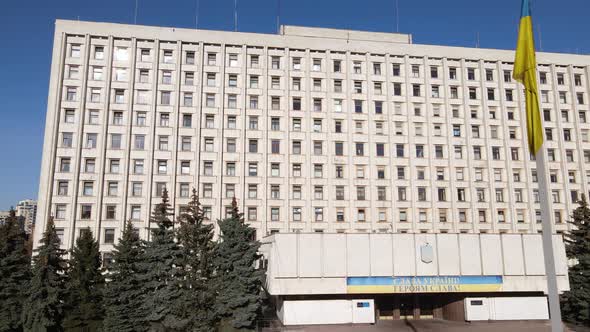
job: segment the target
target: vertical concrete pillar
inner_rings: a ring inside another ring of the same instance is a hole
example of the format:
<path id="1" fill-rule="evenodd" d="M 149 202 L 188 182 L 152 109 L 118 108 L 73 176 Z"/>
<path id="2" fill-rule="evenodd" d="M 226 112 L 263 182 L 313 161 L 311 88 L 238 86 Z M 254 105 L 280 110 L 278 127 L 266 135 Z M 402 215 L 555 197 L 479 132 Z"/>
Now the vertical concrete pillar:
<path id="1" fill-rule="evenodd" d="M 395 295 L 393 298 L 393 302 L 392 319 L 395 320 L 399 320 L 400 318 L 400 300 L 399 296 Z"/>
<path id="2" fill-rule="evenodd" d="M 413 294 L 413 318 L 416 319 L 420 319 L 420 304 L 419 297 L 417 294 Z"/>
<path id="3" fill-rule="evenodd" d="M 433 297 L 433 318 L 436 319 L 443 319 L 443 315 L 442 302 L 439 297 Z"/>

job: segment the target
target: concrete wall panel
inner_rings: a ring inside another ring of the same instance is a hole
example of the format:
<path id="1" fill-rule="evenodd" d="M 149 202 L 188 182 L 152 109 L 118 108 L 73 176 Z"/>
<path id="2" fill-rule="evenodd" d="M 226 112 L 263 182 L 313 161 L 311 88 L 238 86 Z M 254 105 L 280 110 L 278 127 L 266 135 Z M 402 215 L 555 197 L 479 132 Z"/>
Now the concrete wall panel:
<path id="1" fill-rule="evenodd" d="M 506 275 L 525 275 L 523 253 L 522 236 L 519 234 L 504 234 L 501 239 L 502 244 L 502 248 L 504 273 Z"/>
<path id="2" fill-rule="evenodd" d="M 323 269 L 324 277 L 345 277 L 347 272 L 346 257 L 347 256 L 346 237 L 341 234 L 324 234 L 323 236 L 322 257 Z"/>
<path id="3" fill-rule="evenodd" d="M 297 262 L 297 234 L 281 234 L 274 239 L 276 239 L 274 252 L 276 259 L 275 265 L 274 265 L 277 277 L 298 277 L 298 264 L 294 264 Z"/>
<path id="4" fill-rule="evenodd" d="M 395 276 L 416 276 L 415 259 L 415 255 L 414 240 L 413 236 L 409 236 L 405 234 L 393 234 L 393 241 L 394 247 L 393 251 L 394 273 Z"/>
<path id="5" fill-rule="evenodd" d="M 462 234 L 458 238 L 459 246 L 460 266 L 461 274 L 466 275 L 481 275 L 482 273 L 481 253 L 480 246 L 480 237 L 476 234 Z"/>
<path id="6" fill-rule="evenodd" d="M 347 236 L 347 264 L 348 276 L 370 276 L 370 251 L 369 234 L 351 234 Z"/>
<path id="7" fill-rule="evenodd" d="M 557 275 L 567 275 L 568 270 L 567 259 L 565 251 L 565 245 L 561 235 L 554 235 L 553 240 L 553 250 L 555 254 L 555 258 L 556 272 Z"/>
<path id="8" fill-rule="evenodd" d="M 371 246 L 371 276 L 393 276 L 393 256 L 391 234 L 371 234 L 371 238 L 370 242 Z"/>
<path id="9" fill-rule="evenodd" d="M 437 251 L 439 270 L 439 275 L 460 275 L 460 257 L 458 239 L 458 234 L 437 234 Z"/>
<path id="10" fill-rule="evenodd" d="M 532 235 L 523 235 L 522 239 L 523 241 L 523 248 L 525 263 L 525 269 L 527 275 L 545 275 L 545 268 L 543 251 L 542 242 L 542 238 L 538 236 Z"/>
<path id="11" fill-rule="evenodd" d="M 299 269 L 299 277 L 322 277 L 322 257 L 321 257 L 323 237 L 318 239 L 314 234 L 300 234 L 299 237 L 298 253 Z"/>
<path id="12" fill-rule="evenodd" d="M 483 275 L 503 275 L 502 248 L 501 244 L 500 235 L 494 234 L 484 234 L 480 236 L 481 245 L 482 267 L 482 271 Z"/>

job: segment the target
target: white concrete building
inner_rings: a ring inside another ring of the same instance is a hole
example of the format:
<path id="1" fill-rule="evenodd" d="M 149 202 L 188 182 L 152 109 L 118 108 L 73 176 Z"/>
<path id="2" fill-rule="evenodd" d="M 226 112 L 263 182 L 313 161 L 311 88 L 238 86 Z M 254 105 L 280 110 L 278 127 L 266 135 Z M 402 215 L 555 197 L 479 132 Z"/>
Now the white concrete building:
<path id="1" fill-rule="evenodd" d="M 29 199 L 25 200 L 22 200 L 17 203 L 16 208 L 16 215 L 24 218 L 24 227 L 27 234 L 31 234 L 36 220 L 37 214 L 37 201 Z"/>
<path id="2" fill-rule="evenodd" d="M 278 232 L 378 233 L 539 233 L 535 164 L 529 158 L 525 134 L 524 101 L 521 86 L 511 79 L 513 51 L 412 44 L 411 35 L 283 26 L 277 35 L 169 28 L 59 20 L 56 24 L 40 185 L 37 235 L 39 239 L 48 218 L 53 215 L 65 248 L 71 247 L 81 228 L 91 228 L 98 237 L 103 251 L 110 251 L 126 219 L 133 221 L 143 237 L 148 233 L 150 211 L 165 186 L 170 192 L 175 214 L 187 201 L 191 188 L 196 187 L 210 220 L 221 218 L 235 195 L 248 221 L 257 229 L 259 238 Z M 544 113 L 555 226 L 557 233 L 568 230 L 566 220 L 579 196 L 590 190 L 589 94 L 590 56 L 538 52 L 541 107 Z"/>

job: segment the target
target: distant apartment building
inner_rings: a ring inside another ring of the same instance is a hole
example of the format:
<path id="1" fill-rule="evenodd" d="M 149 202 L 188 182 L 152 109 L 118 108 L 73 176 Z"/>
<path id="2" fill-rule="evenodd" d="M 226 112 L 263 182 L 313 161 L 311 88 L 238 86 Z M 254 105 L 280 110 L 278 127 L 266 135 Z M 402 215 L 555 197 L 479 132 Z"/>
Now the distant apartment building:
<path id="1" fill-rule="evenodd" d="M 6 220 L 10 215 L 10 211 L 0 211 L 0 224 L 4 223 Z"/>
<path id="2" fill-rule="evenodd" d="M 31 233 L 33 229 L 37 216 L 37 201 L 29 199 L 19 201 L 15 208 L 17 216 L 24 218 L 23 223 L 24 221 L 24 228 L 27 233 Z"/>
<path id="3" fill-rule="evenodd" d="M 154 27 L 58 20 L 56 24 L 39 197 L 36 238 L 40 237 L 48 218 L 52 215 L 65 247 L 72 246 L 81 229 L 91 229 L 99 239 L 102 251 L 110 251 L 126 220 L 130 220 L 145 238 L 150 227 L 149 215 L 166 187 L 176 217 L 189 200 L 192 188 L 196 187 L 207 218 L 213 222 L 225 216 L 232 199 L 236 197 L 248 223 L 256 228 L 259 239 L 269 234 L 298 232 L 353 233 L 535 233 L 541 230 L 537 174 L 526 143 L 526 124 L 522 86 L 512 79 L 514 51 L 413 44 L 410 35 L 284 26 L 277 35 Z M 581 195 L 590 191 L 590 117 L 589 100 L 590 56 L 538 52 L 540 101 L 544 120 L 549 177 L 556 233 L 569 230 L 566 222 Z"/>

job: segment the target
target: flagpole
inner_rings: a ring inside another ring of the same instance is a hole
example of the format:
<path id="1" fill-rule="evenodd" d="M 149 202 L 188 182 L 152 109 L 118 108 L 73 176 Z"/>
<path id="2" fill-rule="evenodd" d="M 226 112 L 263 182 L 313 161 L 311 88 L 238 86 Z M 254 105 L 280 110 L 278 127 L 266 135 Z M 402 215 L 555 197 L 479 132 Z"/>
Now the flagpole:
<path id="1" fill-rule="evenodd" d="M 547 185 L 547 181 L 548 175 L 546 167 L 546 153 L 543 142 L 536 155 L 537 175 L 538 180 L 542 225 L 542 239 L 544 259 L 547 282 L 547 289 L 551 327 L 551 332 L 563 332 L 563 327 L 561 319 L 560 305 L 558 291 L 555 262 L 553 238 L 553 225 L 552 220 L 554 216 L 552 212 L 551 201 L 552 194 Z"/>

